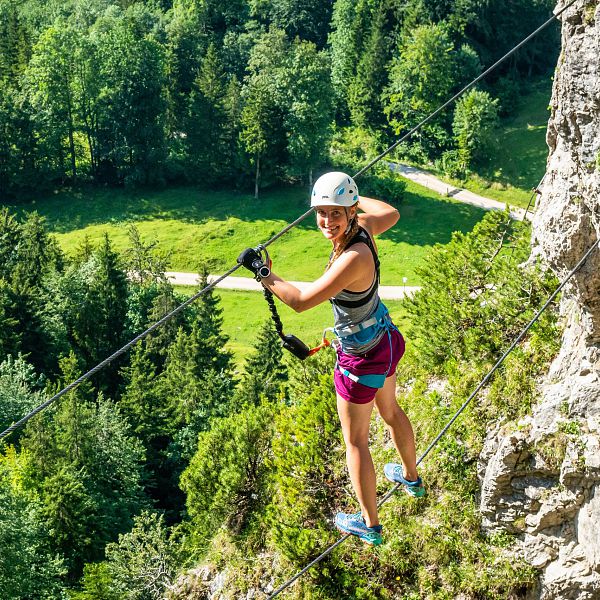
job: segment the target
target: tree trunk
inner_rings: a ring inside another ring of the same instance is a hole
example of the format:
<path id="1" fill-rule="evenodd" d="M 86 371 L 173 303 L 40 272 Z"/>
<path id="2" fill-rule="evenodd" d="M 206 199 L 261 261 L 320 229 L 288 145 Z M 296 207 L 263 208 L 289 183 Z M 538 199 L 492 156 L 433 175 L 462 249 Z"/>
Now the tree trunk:
<path id="1" fill-rule="evenodd" d="M 259 189 L 260 167 L 260 156 L 257 152 L 256 158 L 256 162 L 255 183 L 255 199 L 258 199 L 259 195 Z"/>

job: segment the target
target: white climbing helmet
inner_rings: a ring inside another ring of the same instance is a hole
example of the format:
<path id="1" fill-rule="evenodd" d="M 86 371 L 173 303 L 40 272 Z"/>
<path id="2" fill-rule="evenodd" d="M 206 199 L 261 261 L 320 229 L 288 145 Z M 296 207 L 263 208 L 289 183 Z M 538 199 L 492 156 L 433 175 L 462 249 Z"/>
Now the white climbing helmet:
<path id="1" fill-rule="evenodd" d="M 311 199 L 311 207 L 320 206 L 333 206 L 350 207 L 357 203 L 359 199 L 358 190 L 353 178 L 346 174 L 341 172 L 329 172 L 318 178 L 313 187 Z"/>

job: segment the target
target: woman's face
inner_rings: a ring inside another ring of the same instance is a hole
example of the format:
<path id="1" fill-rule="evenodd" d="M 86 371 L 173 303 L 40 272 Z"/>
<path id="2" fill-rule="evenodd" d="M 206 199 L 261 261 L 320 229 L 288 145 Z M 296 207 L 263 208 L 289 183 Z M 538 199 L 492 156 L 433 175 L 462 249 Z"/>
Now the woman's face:
<path id="1" fill-rule="evenodd" d="M 323 235 L 333 243 L 342 239 L 347 228 L 350 219 L 354 216 L 356 210 L 353 206 L 347 209 L 343 207 L 333 206 L 316 206 L 317 224 Z"/>

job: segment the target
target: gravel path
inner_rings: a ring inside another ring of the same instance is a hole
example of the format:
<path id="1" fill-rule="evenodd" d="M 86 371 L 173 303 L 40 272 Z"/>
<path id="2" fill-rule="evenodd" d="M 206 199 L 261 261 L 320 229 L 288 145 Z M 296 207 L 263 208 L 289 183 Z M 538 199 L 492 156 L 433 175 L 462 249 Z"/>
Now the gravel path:
<path id="1" fill-rule="evenodd" d="M 389 167 L 404 177 L 432 190 L 442 195 L 451 197 L 461 202 L 479 207 L 485 210 L 505 210 L 505 205 L 501 202 L 477 195 L 467 190 L 453 187 L 427 172 L 414 167 L 398 163 L 388 163 Z M 229 276 L 217 285 L 218 288 L 238 290 L 263 291 L 260 283 L 248 277 L 241 277 Z M 381 299 L 397 300 L 413 294 L 422 288 L 418 286 L 379 286 L 379 292 Z M 167 277 L 174 285 L 198 285 L 198 275 L 194 273 L 176 272 L 166 272 Z M 516 220 L 522 220 L 526 218 L 531 218 L 531 212 L 527 213 L 524 209 L 511 207 L 510 215 Z M 291 283 L 300 289 L 306 288 L 310 282 L 303 282 L 291 281 Z M 215 275 L 209 275 L 208 279 L 210 283 L 219 277 Z"/>
<path id="2" fill-rule="evenodd" d="M 262 285 L 253 279 L 245 277 L 241 277 L 229 276 L 215 287 L 226 289 L 258 291 L 262 291 Z M 379 286 L 379 294 L 382 299 L 397 300 L 413 294 L 421 288 L 417 286 Z M 177 272 L 166 272 L 168 279 L 175 285 L 198 285 L 198 275 L 193 273 Z M 306 288 L 310 282 L 301 282 L 291 281 L 291 283 L 300 289 Z M 215 275 L 208 275 L 209 284 L 220 276 Z"/>
<path id="3" fill-rule="evenodd" d="M 464 189 L 454 187 L 427 172 L 417 168 L 403 164 L 389 162 L 389 167 L 404 177 L 438 193 L 445 196 L 451 197 L 461 202 L 481 208 L 485 210 L 505 210 L 505 205 L 501 202 L 484 197 Z M 518 220 L 522 220 L 526 217 L 531 220 L 531 212 L 526 213 L 524 209 L 515 207 L 511 207 L 510 214 L 513 219 Z"/>

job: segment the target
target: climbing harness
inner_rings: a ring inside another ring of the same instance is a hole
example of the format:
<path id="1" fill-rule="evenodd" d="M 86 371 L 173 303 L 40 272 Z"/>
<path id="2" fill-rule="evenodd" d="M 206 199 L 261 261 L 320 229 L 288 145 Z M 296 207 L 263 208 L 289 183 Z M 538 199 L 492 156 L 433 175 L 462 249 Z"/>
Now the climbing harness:
<path id="1" fill-rule="evenodd" d="M 390 358 L 388 366 L 384 374 L 366 374 L 358 375 L 354 374 L 343 367 L 337 362 L 335 368 L 339 370 L 343 375 L 355 382 L 369 387 L 378 389 L 383 387 L 386 379 L 389 374 L 393 360 L 393 350 L 391 332 L 397 329 L 392 321 L 387 308 L 380 300 L 375 313 L 370 317 L 356 325 L 343 328 L 330 328 L 338 338 L 333 344 L 340 347 L 344 352 L 344 344 L 352 340 L 356 340 L 363 344 L 367 344 L 376 339 L 383 330 L 387 336 L 389 346 Z"/>

